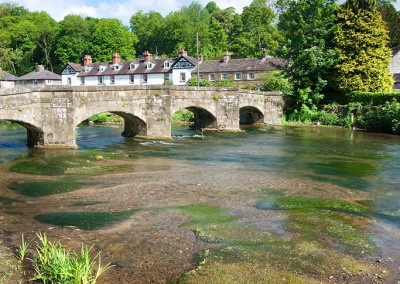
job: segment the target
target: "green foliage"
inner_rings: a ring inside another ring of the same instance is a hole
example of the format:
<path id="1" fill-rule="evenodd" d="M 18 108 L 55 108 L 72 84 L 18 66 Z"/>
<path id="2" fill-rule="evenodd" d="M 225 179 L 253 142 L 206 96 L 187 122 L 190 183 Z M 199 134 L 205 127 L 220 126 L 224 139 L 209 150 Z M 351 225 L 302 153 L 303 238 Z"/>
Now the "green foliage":
<path id="1" fill-rule="evenodd" d="M 91 253 L 92 247 L 89 248 L 83 245 L 79 253 L 73 253 L 66 249 L 60 242 L 52 243 L 45 234 L 38 233 L 37 236 L 40 242 L 36 249 L 37 256 L 33 260 L 34 267 L 36 274 L 32 280 L 39 280 L 44 283 L 87 284 L 95 284 L 100 276 L 113 266 L 109 263 L 103 266 L 102 267 L 100 254 L 99 252 L 93 259 Z"/>
<path id="2" fill-rule="evenodd" d="M 363 105 L 376 105 L 374 106 L 386 104 L 384 103 L 389 102 L 390 102 L 394 100 L 400 101 L 400 92 L 371 92 L 353 91 L 355 92 L 350 92 L 340 96 L 334 99 L 339 103 L 343 104 L 347 104 L 353 102 L 357 102 L 362 104 Z"/>
<path id="3" fill-rule="evenodd" d="M 384 1 L 381 5 L 377 6 L 382 16 L 382 18 L 385 22 L 388 29 L 389 35 L 389 47 L 394 48 L 400 45 L 400 11 L 397 11 L 396 9 L 391 2 L 387 1 Z"/>
<path id="4" fill-rule="evenodd" d="M 198 85 L 202 87 L 209 87 L 211 86 L 211 82 L 208 80 L 204 80 L 200 79 L 200 80 L 198 83 L 197 77 L 193 77 L 185 83 L 189 86 L 198 86 Z"/>
<path id="5" fill-rule="evenodd" d="M 127 219 L 138 210 L 127 210 L 129 211 L 113 212 L 52 212 L 43 214 L 35 216 L 35 220 L 40 222 L 59 226 L 63 226 L 74 227 L 87 230 L 93 230 L 101 228 L 117 222 L 122 221 Z"/>
<path id="6" fill-rule="evenodd" d="M 117 115 L 111 113 L 105 112 L 106 113 L 102 113 L 94 115 L 89 118 L 89 120 L 94 122 L 95 123 L 123 123 L 123 118 Z"/>
<path id="7" fill-rule="evenodd" d="M 216 87 L 234 87 L 234 82 L 231 80 L 217 80 L 213 82 L 213 86 Z"/>
<path id="8" fill-rule="evenodd" d="M 183 110 L 179 110 L 172 115 L 171 117 L 171 121 L 174 122 L 194 122 L 194 116 L 193 112 L 190 111 L 185 109 L 181 109 Z"/>
<path id="9" fill-rule="evenodd" d="M 388 92 L 392 89 L 393 83 L 392 75 L 389 71 L 388 66 L 391 59 L 391 51 L 388 47 L 388 33 L 384 22 L 378 10 L 373 3 L 361 0 L 349 0 L 343 4 L 339 6 L 337 16 L 338 24 L 338 28 L 335 34 L 335 45 L 340 54 L 340 62 L 336 65 L 333 79 L 335 89 L 343 93 L 354 91 L 381 92 Z"/>
<path id="10" fill-rule="evenodd" d="M 333 39 L 335 27 L 335 21 L 336 3 L 332 0 L 302 0 L 298 1 L 292 0 L 286 1 L 282 0 L 278 2 L 278 6 L 281 13 L 279 19 L 278 27 L 285 38 L 278 53 L 282 58 L 286 59 L 288 63 L 285 68 L 284 73 L 293 85 L 294 108 L 300 110 L 304 105 L 309 108 L 318 103 L 323 97 L 322 93 L 328 86 L 328 82 L 331 76 L 330 71 L 337 61 L 338 55 L 333 45 Z"/>
<path id="11" fill-rule="evenodd" d="M 358 127 L 369 130 L 379 132 L 391 133 L 400 134 L 400 103 L 394 101 L 392 102 L 388 102 L 380 107 L 368 107 L 364 114 L 357 117 L 355 125 Z"/>
<path id="12" fill-rule="evenodd" d="M 284 94 L 292 94 L 293 90 L 293 86 L 292 85 L 287 78 L 284 77 L 282 72 L 278 71 L 268 71 L 263 74 L 263 85 L 262 89 L 265 91 L 279 91 L 283 93 Z"/>
<path id="13" fill-rule="evenodd" d="M 214 96 L 213 94 L 213 98 L 214 102 L 218 102 L 220 98 L 219 95 L 215 94 Z"/>

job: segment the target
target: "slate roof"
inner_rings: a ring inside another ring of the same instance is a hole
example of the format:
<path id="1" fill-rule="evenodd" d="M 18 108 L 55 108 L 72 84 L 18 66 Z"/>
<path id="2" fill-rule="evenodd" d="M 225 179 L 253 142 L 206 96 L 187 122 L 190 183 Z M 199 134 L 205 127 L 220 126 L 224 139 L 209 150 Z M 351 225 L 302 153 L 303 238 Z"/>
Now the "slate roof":
<path id="1" fill-rule="evenodd" d="M 18 77 L 6 72 L 2 70 L 0 70 L 0 81 L 14 81 L 18 80 Z"/>
<path id="2" fill-rule="evenodd" d="M 36 80 L 62 80 L 62 77 L 59 75 L 52 72 L 48 70 L 41 70 L 39 71 L 34 71 L 24 75 L 18 78 L 19 81 Z"/>
<path id="3" fill-rule="evenodd" d="M 116 63 L 120 66 L 118 70 L 114 70 L 114 64 L 111 62 L 105 62 L 93 63 L 86 65 L 92 69 L 84 73 L 85 68 L 86 67 L 76 63 L 68 63 L 67 65 L 71 66 L 75 71 L 79 73 L 77 76 L 80 77 L 95 76 L 116 75 L 146 74 L 163 73 L 168 73 L 172 72 L 172 65 L 180 59 L 181 57 L 177 58 L 155 59 L 148 61 L 153 63 L 153 68 L 147 68 L 147 62 L 141 61 L 123 61 Z M 183 57 L 191 63 L 191 64 L 196 65 L 197 61 L 195 58 L 188 56 Z M 170 64 L 170 67 L 164 68 L 164 64 L 167 60 Z M 105 67 L 104 71 L 100 71 L 100 65 Z M 131 64 L 135 64 L 135 69 L 131 69 Z"/>
<path id="4" fill-rule="evenodd" d="M 278 66 L 282 66 L 286 64 L 282 59 L 273 57 L 267 57 L 261 59 L 257 58 L 253 58 L 229 59 L 226 63 L 222 60 L 206 60 L 201 62 L 199 69 L 200 73 L 213 73 L 234 72 L 257 71 L 262 71 L 275 70 Z M 192 73 L 197 72 L 197 69 L 195 68 Z"/>
<path id="5" fill-rule="evenodd" d="M 392 49 L 392 54 L 393 58 L 399 51 L 400 53 L 400 46 L 397 47 L 393 48 Z"/>

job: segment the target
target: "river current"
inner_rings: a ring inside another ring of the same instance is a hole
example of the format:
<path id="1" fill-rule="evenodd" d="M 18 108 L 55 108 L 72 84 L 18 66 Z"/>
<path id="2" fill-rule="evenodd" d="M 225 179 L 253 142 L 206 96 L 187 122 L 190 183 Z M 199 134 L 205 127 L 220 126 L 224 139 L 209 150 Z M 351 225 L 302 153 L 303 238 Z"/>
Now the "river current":
<path id="1" fill-rule="evenodd" d="M 197 267 L 195 256 L 211 246 L 196 234 L 196 230 L 185 225 L 191 220 L 188 215 L 172 208 L 197 204 L 203 204 L 222 208 L 237 219 L 240 224 L 257 228 L 283 238 L 287 236 L 286 215 L 278 210 L 271 199 L 260 197 L 263 190 L 283 191 L 286 195 L 329 200 L 341 200 L 368 205 L 368 222 L 363 222 L 361 227 L 378 249 L 366 260 L 372 262 L 376 259 L 389 259 L 397 261 L 400 254 L 400 137 L 334 128 L 281 126 L 277 127 L 249 127 L 238 133 L 195 132 L 184 127 L 173 128 L 173 140 L 158 141 L 121 137 L 122 126 L 109 126 L 83 125 L 77 128 L 78 151 L 68 151 L 30 149 L 26 147 L 26 130 L 16 124 L 0 123 L 0 187 L 1 225 L 6 245 L 17 248 L 22 233 L 33 239 L 35 232 L 41 231 L 74 248 L 83 242 L 102 252 L 104 261 L 115 264 L 104 279 L 104 283 L 166 283 L 177 279 L 186 272 Z M 68 173 L 44 175 L 37 175 L 10 170 L 12 166 L 26 160 L 46 163 L 48 159 L 78 156 L 94 150 L 104 153 L 116 153 L 124 156 L 111 160 L 101 158 L 95 163 L 108 163 L 115 167 L 111 170 L 87 174 L 84 179 L 89 182 L 80 189 L 44 196 L 27 195 L 11 189 L 9 184 L 42 179 L 70 178 Z M 139 210 L 127 219 L 94 229 L 85 229 L 43 221 L 36 216 L 54 212 L 127 212 L 131 210 Z M 390 279 L 397 279 L 399 273 L 394 271 Z"/>

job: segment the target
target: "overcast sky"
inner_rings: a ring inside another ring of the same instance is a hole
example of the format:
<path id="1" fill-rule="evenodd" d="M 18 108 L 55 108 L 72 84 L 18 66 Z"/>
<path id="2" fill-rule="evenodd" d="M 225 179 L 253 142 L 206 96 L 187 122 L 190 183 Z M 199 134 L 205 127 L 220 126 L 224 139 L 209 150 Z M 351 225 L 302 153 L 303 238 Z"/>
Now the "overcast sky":
<path id="1" fill-rule="evenodd" d="M 45 11 L 53 18 L 58 21 L 62 20 L 67 14 L 80 14 L 98 18 L 119 18 L 124 24 L 128 25 L 130 17 L 139 10 L 146 11 L 158 11 L 164 16 L 168 14 L 172 11 L 177 11 L 182 7 L 190 4 L 193 0 L 106 0 L 34 0 L 0 0 L 0 3 L 11 2 L 25 7 L 30 11 Z M 253 0 L 213 0 L 221 8 L 235 7 L 237 13 L 241 13 L 243 8 L 251 3 Z M 198 2 L 204 6 L 212 0 L 199 0 Z"/>

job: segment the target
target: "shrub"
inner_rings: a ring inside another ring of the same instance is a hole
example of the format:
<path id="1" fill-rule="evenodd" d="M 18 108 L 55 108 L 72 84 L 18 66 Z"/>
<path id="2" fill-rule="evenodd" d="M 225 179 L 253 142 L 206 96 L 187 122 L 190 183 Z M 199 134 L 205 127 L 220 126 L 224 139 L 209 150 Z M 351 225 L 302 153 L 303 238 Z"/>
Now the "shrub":
<path id="1" fill-rule="evenodd" d="M 40 242 L 36 248 L 37 256 L 33 259 L 34 269 L 36 273 L 32 280 L 39 280 L 45 283 L 53 283 L 74 284 L 78 283 L 83 284 L 94 284 L 101 275 L 107 270 L 113 266 L 109 263 L 103 266 L 101 264 L 100 252 L 92 259 L 90 252 L 93 247 L 89 248 L 83 245 L 79 253 L 72 253 L 64 248 L 59 242 L 54 243 L 49 240 L 45 234 L 37 233 L 37 236 Z"/>
<path id="2" fill-rule="evenodd" d="M 283 77 L 282 72 L 278 71 L 269 71 L 264 73 L 262 77 L 264 84 L 262 88 L 265 91 L 279 91 L 285 94 L 291 94 L 293 91 L 293 87 L 289 80 Z"/>
<path id="3" fill-rule="evenodd" d="M 214 87 L 234 87 L 234 84 L 232 80 L 216 80 L 215 82 L 214 80 L 214 84 L 213 82 Z"/>
<path id="4" fill-rule="evenodd" d="M 191 79 L 187 81 L 186 85 L 189 86 L 198 86 L 198 85 L 202 87 L 209 87 L 211 86 L 211 82 L 210 81 L 201 79 L 199 81 L 199 85 L 198 82 L 197 77 L 192 77 Z"/>
<path id="5" fill-rule="evenodd" d="M 367 92 L 355 91 L 339 96 L 335 97 L 335 99 L 338 103 L 343 104 L 347 104 L 353 102 L 357 102 L 362 104 L 363 105 L 382 105 L 386 103 L 387 102 L 392 102 L 393 100 L 400 101 L 400 92 Z"/>
<path id="6" fill-rule="evenodd" d="M 383 106 L 379 107 L 371 106 L 366 109 L 364 114 L 357 117 L 356 120 L 356 126 L 362 128 L 369 130 L 388 133 L 393 133 L 400 134 L 400 103 L 394 101 L 390 103 L 388 102 Z"/>
<path id="7" fill-rule="evenodd" d="M 181 109 L 183 110 L 179 110 L 172 115 L 171 117 L 171 121 L 174 122 L 194 122 L 194 116 L 193 112 L 190 111 L 185 109 Z"/>

